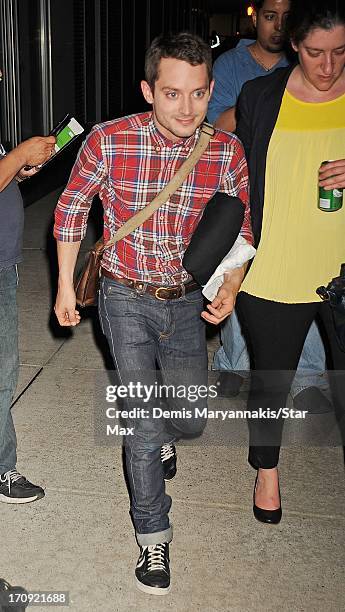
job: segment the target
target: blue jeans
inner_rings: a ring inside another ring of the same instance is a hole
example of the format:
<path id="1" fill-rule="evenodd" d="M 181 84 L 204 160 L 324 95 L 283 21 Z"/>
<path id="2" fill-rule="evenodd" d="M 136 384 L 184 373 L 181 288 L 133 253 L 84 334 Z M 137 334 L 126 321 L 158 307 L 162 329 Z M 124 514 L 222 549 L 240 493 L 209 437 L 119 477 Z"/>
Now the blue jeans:
<path id="1" fill-rule="evenodd" d="M 203 298 L 199 290 L 175 300 L 158 300 L 147 294 L 127 287 L 103 276 L 101 283 L 99 302 L 99 312 L 102 329 L 107 338 L 116 368 L 122 384 L 128 385 L 135 378 L 145 384 L 154 384 L 157 380 L 157 364 L 162 384 L 186 383 L 189 375 L 192 371 L 194 383 L 207 385 L 207 357 L 205 328 L 200 316 L 203 306 Z M 138 543 L 143 546 L 172 541 L 172 530 L 168 515 L 171 505 L 171 497 L 166 493 L 160 451 L 162 445 L 182 436 L 200 435 L 206 424 L 206 419 L 183 418 L 178 414 L 171 419 L 153 418 L 150 411 L 150 417 L 126 422 L 134 427 L 134 435 L 124 436 L 125 454 L 131 501 L 131 513 Z M 150 405 L 135 397 L 124 402 L 126 409 L 136 408 L 150 410 L 157 402 Z M 186 405 L 186 401 L 174 399 L 174 410 Z M 202 407 L 207 406 L 205 399 Z"/>
<path id="2" fill-rule="evenodd" d="M 16 294 L 18 281 L 17 270 L 17 266 L 11 266 L 10 268 L 0 269 L 0 474 L 16 468 L 16 436 L 11 411 L 11 405 L 17 382 L 19 365 L 18 348 L 18 328 Z"/>
<path id="3" fill-rule="evenodd" d="M 313 322 L 309 330 L 299 362 L 297 371 L 291 387 L 291 393 L 293 398 L 306 387 L 315 386 L 324 389 L 328 389 L 328 384 L 326 372 L 325 355 L 324 347 L 319 331 L 315 322 Z M 213 365 L 213 370 L 220 370 L 237 371 L 243 376 L 250 371 L 250 361 L 246 345 L 237 315 L 235 310 L 230 317 L 226 320 L 221 330 L 221 335 L 222 345 L 215 354 Z"/>

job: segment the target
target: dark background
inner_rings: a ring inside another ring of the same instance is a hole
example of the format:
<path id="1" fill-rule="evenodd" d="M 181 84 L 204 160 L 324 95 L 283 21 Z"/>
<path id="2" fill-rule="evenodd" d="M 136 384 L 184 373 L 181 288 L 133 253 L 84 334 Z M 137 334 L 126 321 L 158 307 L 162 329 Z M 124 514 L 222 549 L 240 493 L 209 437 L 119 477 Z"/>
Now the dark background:
<path id="1" fill-rule="evenodd" d="M 211 42 L 211 33 L 217 31 L 222 45 L 213 51 L 214 56 L 236 44 L 241 35 L 247 35 L 252 21 L 245 14 L 250 3 L 238 0 L 0 0 L 0 66 L 4 74 L 0 89 L 0 139 L 8 150 L 23 140 L 33 135 L 49 133 L 53 126 L 68 112 L 86 127 L 86 133 L 97 122 L 144 110 L 146 106 L 139 87 L 142 78 L 145 51 L 154 37 L 164 31 L 188 30 L 197 33 L 205 40 Z M 79 141 L 35 176 L 21 185 L 26 205 L 66 181 L 81 141 Z"/>

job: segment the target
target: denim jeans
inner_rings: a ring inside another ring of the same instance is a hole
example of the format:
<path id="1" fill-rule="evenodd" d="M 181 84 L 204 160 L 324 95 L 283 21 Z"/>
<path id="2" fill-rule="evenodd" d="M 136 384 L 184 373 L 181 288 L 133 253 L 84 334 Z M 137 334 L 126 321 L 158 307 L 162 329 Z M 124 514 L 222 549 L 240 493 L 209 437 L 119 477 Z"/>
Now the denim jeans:
<path id="1" fill-rule="evenodd" d="M 11 405 L 17 382 L 19 365 L 18 350 L 18 328 L 16 295 L 18 280 L 16 265 L 0 270 L 0 474 L 16 468 L 16 436 L 11 411 Z"/>
<path id="2" fill-rule="evenodd" d="M 299 392 L 308 387 L 315 386 L 324 389 L 328 389 L 328 384 L 326 372 L 325 355 L 323 343 L 315 321 L 311 325 L 307 336 L 292 385 L 291 390 L 292 397 L 295 397 Z M 213 370 L 219 370 L 238 371 L 242 376 L 249 375 L 250 367 L 250 361 L 246 345 L 237 315 L 235 310 L 230 317 L 226 320 L 221 330 L 221 335 L 222 345 L 215 354 L 213 365 Z"/>
<path id="3" fill-rule="evenodd" d="M 162 385 L 176 384 L 176 377 L 179 372 L 179 382 L 186 383 L 189 373 L 193 373 L 193 381 L 207 386 L 207 357 L 205 328 L 200 316 L 203 306 L 203 300 L 200 290 L 174 300 L 158 300 L 148 294 L 127 287 L 103 276 L 101 281 L 99 307 L 101 326 L 107 338 L 121 383 L 126 385 L 134 379 L 151 384 L 157 381 L 157 364 Z M 182 436 L 200 435 L 206 424 L 206 419 L 187 419 L 178 414 L 167 421 L 161 418 L 142 418 L 128 423 L 134 427 L 134 435 L 124 436 L 125 454 L 131 501 L 131 513 L 138 543 L 143 546 L 172 541 L 172 530 L 168 515 L 171 505 L 171 497 L 166 493 L 160 451 L 162 445 Z M 144 404 L 142 400 L 135 398 L 124 402 L 126 408 L 150 409 L 153 405 Z M 186 402 L 174 400 L 174 409 L 185 406 Z M 207 407 L 205 399 L 202 407 Z"/>

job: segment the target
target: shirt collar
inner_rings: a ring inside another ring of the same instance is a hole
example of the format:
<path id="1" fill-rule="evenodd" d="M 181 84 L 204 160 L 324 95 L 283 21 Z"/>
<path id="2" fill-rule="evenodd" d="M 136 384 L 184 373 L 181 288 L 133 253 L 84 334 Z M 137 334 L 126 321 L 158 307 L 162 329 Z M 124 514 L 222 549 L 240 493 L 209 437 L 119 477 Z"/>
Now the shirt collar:
<path id="1" fill-rule="evenodd" d="M 240 48 L 242 55 L 248 59 L 248 56 L 252 62 L 258 66 L 261 67 L 255 60 L 248 48 L 248 47 L 257 41 L 250 39 L 241 39 L 237 44 L 236 48 Z M 284 53 L 283 54 L 279 61 L 274 65 L 270 71 L 266 71 L 262 68 L 263 74 L 266 74 L 274 71 L 278 67 L 284 67 L 289 65 L 289 61 Z"/>
<path id="2" fill-rule="evenodd" d="M 245 47 L 252 45 L 254 42 L 255 44 L 255 39 L 240 39 L 237 45 L 236 44 L 236 48 Z"/>
<path id="3" fill-rule="evenodd" d="M 155 148 L 183 148 L 187 150 L 194 147 L 195 144 L 199 137 L 200 131 L 200 127 L 198 127 L 194 134 L 187 138 L 182 138 L 177 141 L 173 141 L 164 136 L 158 129 L 154 122 L 153 115 L 151 112 L 151 116 L 148 124 L 149 132 L 153 141 Z"/>

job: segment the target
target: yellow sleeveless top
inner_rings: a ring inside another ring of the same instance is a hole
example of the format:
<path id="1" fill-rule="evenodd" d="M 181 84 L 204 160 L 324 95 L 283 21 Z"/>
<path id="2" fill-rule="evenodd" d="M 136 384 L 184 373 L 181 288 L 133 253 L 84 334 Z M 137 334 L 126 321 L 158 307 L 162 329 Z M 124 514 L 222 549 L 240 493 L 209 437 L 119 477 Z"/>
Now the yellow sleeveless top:
<path id="1" fill-rule="evenodd" d="M 288 303 L 299 303 L 318 302 L 319 298 L 315 292 L 317 287 L 328 283 L 333 276 L 338 276 L 341 263 L 345 262 L 345 194 L 342 208 L 334 213 L 318 210 L 318 171 L 322 161 L 345 159 L 345 94 L 332 101 L 321 103 L 307 103 L 298 100 L 285 90 L 278 118 L 270 141 L 267 156 L 263 221 L 261 239 L 255 258 L 241 288 L 245 292 L 264 299 Z"/>

